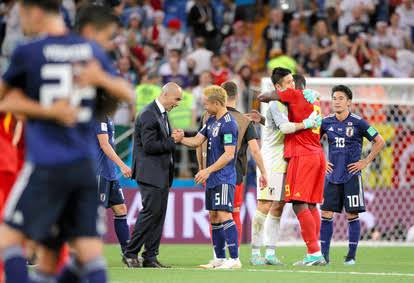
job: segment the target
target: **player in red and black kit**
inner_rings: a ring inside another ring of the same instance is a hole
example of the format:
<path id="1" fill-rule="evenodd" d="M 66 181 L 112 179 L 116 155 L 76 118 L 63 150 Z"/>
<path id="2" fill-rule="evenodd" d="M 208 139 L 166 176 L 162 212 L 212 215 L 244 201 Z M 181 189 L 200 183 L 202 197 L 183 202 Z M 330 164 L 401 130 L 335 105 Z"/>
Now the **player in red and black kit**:
<path id="1" fill-rule="evenodd" d="M 307 255 L 303 260 L 294 264 L 297 265 L 325 265 L 326 263 L 323 256 L 318 242 L 321 220 L 316 204 L 321 203 L 323 199 L 323 190 L 326 167 L 326 162 L 320 141 L 320 128 L 310 129 L 286 135 L 285 140 L 285 157 L 288 161 L 288 164 L 285 187 L 285 201 L 291 203 L 294 211 L 299 221 L 301 230 L 302 237 L 307 246 Z M 313 105 L 304 98 L 303 90 L 295 90 L 295 85 L 293 77 L 290 71 L 285 68 L 278 67 L 273 70 L 271 78 L 274 85 L 277 91 L 270 94 L 266 93 L 260 95 L 258 99 L 265 100 L 269 100 L 270 95 L 272 100 L 278 100 L 288 105 L 289 121 L 294 122 L 303 122 L 313 111 L 320 115 L 320 107 L 317 101 Z"/>

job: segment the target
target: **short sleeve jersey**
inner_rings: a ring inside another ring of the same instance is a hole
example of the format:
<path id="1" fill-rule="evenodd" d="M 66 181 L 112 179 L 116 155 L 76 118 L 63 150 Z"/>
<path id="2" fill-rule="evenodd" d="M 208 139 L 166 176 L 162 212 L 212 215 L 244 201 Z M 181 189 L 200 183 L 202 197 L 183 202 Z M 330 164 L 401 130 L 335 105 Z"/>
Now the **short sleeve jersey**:
<path id="1" fill-rule="evenodd" d="M 238 126 L 236 121 L 230 113 L 227 113 L 217 121 L 215 116 L 210 116 L 202 128 L 199 133 L 207 138 L 207 166 L 214 164 L 222 155 L 225 151 L 224 146 L 237 146 L 238 132 Z M 226 166 L 210 175 L 206 182 L 206 188 L 212 188 L 224 184 L 236 185 L 236 170 L 235 165 L 237 153 L 236 149 L 234 157 Z"/>
<path id="2" fill-rule="evenodd" d="M 285 140 L 285 158 L 322 153 L 322 148 L 320 142 L 320 128 L 315 129 L 309 129 L 286 135 Z M 279 92 L 280 100 L 288 105 L 288 117 L 290 122 L 300 123 L 305 119 L 315 110 L 320 115 L 320 106 L 318 102 L 311 104 L 305 100 L 302 90 L 287 89 L 287 90 Z"/>
<path id="3" fill-rule="evenodd" d="M 45 106 L 51 105 L 55 100 L 65 98 L 69 99 L 71 104 L 80 107 L 78 122 L 74 127 L 64 127 L 52 121 L 47 120 L 29 119 L 26 124 L 25 133 L 25 138 L 27 153 L 25 158 L 35 164 L 44 165 L 53 165 L 66 163 L 81 159 L 93 159 L 95 155 L 94 114 L 96 89 L 91 87 L 85 88 L 79 88 L 76 84 L 74 77 L 77 66 L 93 59 L 97 60 L 105 71 L 113 75 L 117 75 L 109 58 L 98 45 L 73 34 L 66 34 L 59 36 L 47 36 L 29 42 L 16 48 L 11 58 L 10 65 L 3 78 L 7 85 L 21 89 L 27 96 Z"/>
<path id="4" fill-rule="evenodd" d="M 357 162 L 361 157 L 364 137 L 371 141 L 378 135 L 378 132 L 363 119 L 356 114 L 350 113 L 346 119 L 342 121 L 338 120 L 335 115 L 330 115 L 323 119 L 321 129 L 321 135 L 327 134 L 329 149 L 329 160 L 333 165 L 333 172 L 327 175 L 328 180 L 332 183 L 339 184 L 345 183 L 351 179 L 353 175 L 348 171 L 347 166 L 351 163 Z M 356 174 L 360 175 L 361 171 Z"/>
<path id="5" fill-rule="evenodd" d="M 100 146 L 98 138 L 97 141 L 97 153 L 98 151 L 97 158 L 97 175 L 102 176 L 108 181 L 112 181 L 117 179 L 116 174 L 116 166 L 114 162 L 106 155 Z M 115 131 L 114 124 L 112 118 L 107 117 L 101 121 L 96 121 L 96 135 L 104 134 L 108 134 L 108 141 L 112 148 L 115 149 Z"/>

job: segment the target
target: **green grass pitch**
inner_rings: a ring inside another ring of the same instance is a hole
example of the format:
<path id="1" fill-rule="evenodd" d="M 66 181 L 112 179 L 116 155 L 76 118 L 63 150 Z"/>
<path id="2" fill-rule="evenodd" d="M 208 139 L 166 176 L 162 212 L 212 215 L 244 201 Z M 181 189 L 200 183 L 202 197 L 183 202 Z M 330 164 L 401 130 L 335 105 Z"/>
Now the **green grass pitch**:
<path id="1" fill-rule="evenodd" d="M 241 260 L 244 267 L 240 270 L 202 270 L 197 268 L 198 264 L 207 263 L 212 256 L 211 245 L 171 245 L 161 244 L 159 260 L 165 264 L 172 265 L 172 269 L 128 269 L 121 263 L 120 252 L 118 245 L 106 245 L 105 254 L 108 264 L 110 283 L 137 283 L 152 282 L 156 283 L 201 282 L 208 282 L 219 283 L 223 282 L 236 283 L 276 282 L 285 283 L 326 283 L 331 282 L 338 283 L 347 282 L 368 283 L 372 282 L 379 283 L 414 282 L 414 247 L 359 247 L 356 266 L 343 266 L 343 258 L 346 252 L 346 247 L 333 247 L 331 253 L 331 262 L 329 266 L 321 267 L 292 267 L 293 263 L 303 258 L 305 251 L 305 247 L 281 247 L 277 249 L 278 256 L 286 265 L 282 267 L 266 266 L 261 267 L 251 266 L 248 262 L 251 248 L 247 245 L 241 245 Z"/>

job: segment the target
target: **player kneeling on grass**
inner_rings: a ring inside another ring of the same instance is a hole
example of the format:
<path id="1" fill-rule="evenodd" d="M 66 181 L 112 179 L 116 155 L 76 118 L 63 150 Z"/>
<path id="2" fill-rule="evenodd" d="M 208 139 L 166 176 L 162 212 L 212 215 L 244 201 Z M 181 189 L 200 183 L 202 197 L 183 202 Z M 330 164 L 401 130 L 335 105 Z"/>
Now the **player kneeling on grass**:
<path id="1" fill-rule="evenodd" d="M 322 219 L 320 235 L 322 253 L 328 263 L 330 244 L 333 232 L 333 220 L 334 212 L 341 213 L 344 206 L 347 214 L 348 224 L 349 249 L 344 264 L 349 265 L 355 264 L 355 259 L 357 247 L 360 236 L 360 228 L 359 213 L 365 211 L 364 195 L 362 183 L 361 172 L 378 154 L 384 146 L 384 141 L 380 134 L 363 119 L 355 114 L 349 111 L 352 101 L 352 91 L 346 86 L 342 85 L 338 85 L 332 88 L 332 107 L 335 113 L 323 119 L 321 129 L 321 136 L 325 135 L 327 137 L 329 146 L 329 156 L 327 164 L 327 172 L 324 191 L 324 201 L 321 207 L 322 213 Z M 373 143 L 372 149 L 369 155 L 360 161 L 364 137 Z"/>
<path id="2" fill-rule="evenodd" d="M 238 128 L 237 124 L 226 108 L 227 95 L 225 90 L 218 86 L 212 86 L 204 89 L 204 106 L 210 117 L 197 135 L 191 138 L 185 138 L 182 130 L 175 131 L 173 134 L 174 140 L 190 147 L 196 147 L 201 145 L 204 141 L 208 140 L 207 155 L 207 168 L 200 170 L 195 177 L 195 181 L 198 183 L 206 182 L 206 209 L 209 210 L 209 214 L 212 227 L 212 240 L 217 259 L 212 260 L 210 263 L 199 267 L 206 268 L 228 269 L 241 268 L 241 264 L 238 255 L 238 236 L 236 226 L 232 218 L 234 195 L 236 180 L 236 171 L 235 167 L 236 155 L 236 148 L 238 137 Z M 229 260 L 225 260 L 225 249 L 226 243 L 228 248 L 230 256 Z"/>

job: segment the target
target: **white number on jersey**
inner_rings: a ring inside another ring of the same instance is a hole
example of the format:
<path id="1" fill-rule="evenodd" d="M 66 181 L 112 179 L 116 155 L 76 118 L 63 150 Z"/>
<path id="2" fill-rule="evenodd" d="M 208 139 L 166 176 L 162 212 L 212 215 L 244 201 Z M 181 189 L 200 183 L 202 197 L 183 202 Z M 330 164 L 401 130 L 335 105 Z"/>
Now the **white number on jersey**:
<path id="1" fill-rule="evenodd" d="M 339 148 L 344 148 L 345 146 L 345 138 L 341 138 L 335 137 L 336 147 Z"/>
<path id="2" fill-rule="evenodd" d="M 70 106 L 79 107 L 82 100 L 93 99 L 96 95 L 96 89 L 92 87 L 78 88 L 73 82 L 73 67 L 69 64 L 47 64 L 42 66 L 41 71 L 41 76 L 42 80 L 58 80 L 58 83 L 49 83 L 43 84 L 40 88 L 40 104 L 44 106 L 48 106 L 52 105 L 55 99 L 69 99 Z M 88 122 L 92 117 L 92 109 L 87 107 L 80 107 L 78 114 L 78 122 Z"/>
<path id="3" fill-rule="evenodd" d="M 349 203 L 349 207 L 359 207 L 359 196 L 357 195 L 353 195 L 351 196 L 347 196 Z"/>

